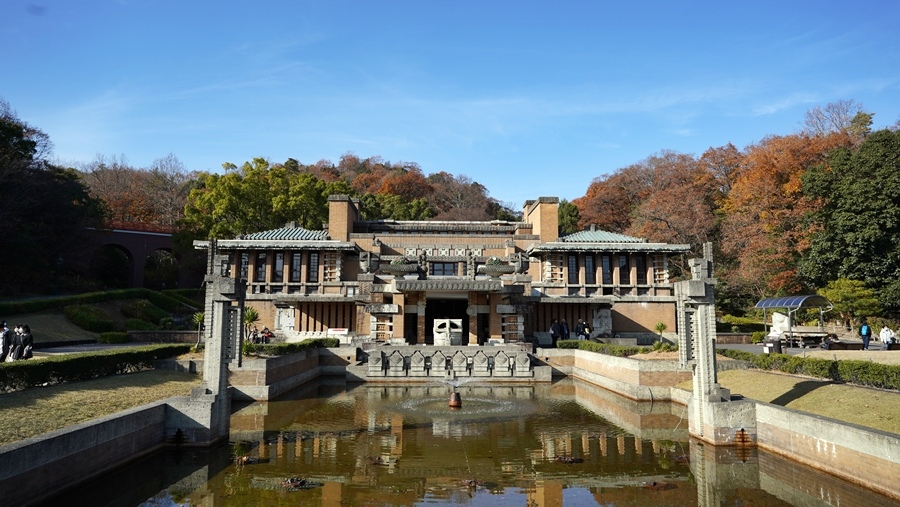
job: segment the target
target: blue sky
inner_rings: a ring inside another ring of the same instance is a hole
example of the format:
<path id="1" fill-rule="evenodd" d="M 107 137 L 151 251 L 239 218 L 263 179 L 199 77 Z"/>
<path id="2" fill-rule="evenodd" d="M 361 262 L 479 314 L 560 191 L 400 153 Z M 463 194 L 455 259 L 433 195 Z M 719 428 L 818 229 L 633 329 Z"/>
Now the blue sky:
<path id="1" fill-rule="evenodd" d="M 807 109 L 842 99 L 854 99 L 875 115 L 875 128 L 892 125 L 900 116 L 900 1 L 691 2 L 683 1 L 602 2 L 598 1 L 333 1 L 5 0 L 0 7 L 0 94 L 23 119 L 50 134 L 57 160 L 72 165 L 102 156 L 124 155 L 132 166 L 143 167 L 172 152 L 191 170 L 220 171 L 222 162 L 240 163 L 260 156 L 279 163 L 291 157 L 308 164 L 325 158 L 337 163 L 343 153 L 418 163 L 425 174 L 442 171 L 466 175 L 485 185 L 493 197 L 516 206 L 537 196 L 581 197 L 592 180 L 666 149 L 698 155 L 710 147 L 733 143 L 740 149 L 770 134 L 790 134 L 800 129 Z"/>

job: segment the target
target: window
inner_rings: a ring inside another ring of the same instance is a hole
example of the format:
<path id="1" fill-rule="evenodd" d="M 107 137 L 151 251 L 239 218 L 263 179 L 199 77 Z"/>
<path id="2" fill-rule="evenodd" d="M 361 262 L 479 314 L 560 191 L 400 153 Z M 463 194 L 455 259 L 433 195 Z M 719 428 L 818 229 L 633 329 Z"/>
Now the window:
<path id="1" fill-rule="evenodd" d="M 567 278 L 569 284 L 578 284 L 579 280 L 578 273 L 578 264 L 576 255 L 568 255 L 567 262 L 568 274 Z"/>
<path id="2" fill-rule="evenodd" d="M 284 252 L 277 252 L 274 254 L 273 271 L 272 269 L 271 280 L 272 282 L 279 283 L 283 281 L 284 263 Z"/>
<path id="3" fill-rule="evenodd" d="M 620 254 L 618 257 L 619 281 L 619 285 L 630 285 L 631 281 L 630 272 L 630 268 L 627 254 Z"/>
<path id="4" fill-rule="evenodd" d="M 341 260 L 338 252 L 327 252 L 323 254 L 324 274 L 324 282 L 331 282 L 340 281 L 340 268 Z"/>
<path id="5" fill-rule="evenodd" d="M 301 272 L 301 268 L 302 254 L 299 252 L 293 252 L 291 258 L 291 269 L 289 277 L 289 282 L 300 282 Z"/>
<path id="6" fill-rule="evenodd" d="M 309 255 L 309 261 L 307 277 L 307 281 L 313 283 L 318 283 L 319 259 L 319 252 L 311 252 Z"/>
<path id="7" fill-rule="evenodd" d="M 613 285 L 612 264 L 611 256 L 607 254 L 601 255 L 602 269 L 602 283 L 608 285 Z"/>
<path id="8" fill-rule="evenodd" d="M 267 252 L 257 252 L 254 279 L 255 282 L 265 282 L 266 272 L 266 264 Z"/>
<path id="9" fill-rule="evenodd" d="M 552 254 L 547 256 L 547 258 L 544 264 L 544 282 L 549 283 L 563 283 L 563 256 L 558 254 Z"/>
<path id="10" fill-rule="evenodd" d="M 593 255 L 589 254 L 585 256 L 584 265 L 585 263 L 585 283 L 590 285 L 591 284 L 596 284 L 596 272 L 594 263 L 595 259 Z"/>
<path id="11" fill-rule="evenodd" d="M 239 270 L 241 279 L 246 281 L 248 279 L 249 271 L 249 260 L 250 256 L 248 252 L 242 252 L 240 255 L 240 263 Z"/>
<path id="12" fill-rule="evenodd" d="M 667 259 L 665 255 L 661 254 L 653 255 L 653 284 L 663 284 L 668 283 L 667 268 Z"/>
<path id="13" fill-rule="evenodd" d="M 457 263 L 453 262 L 430 262 L 431 275 L 436 276 L 456 276 L 457 272 Z"/>
<path id="14" fill-rule="evenodd" d="M 636 274 L 636 283 L 639 285 L 647 285 L 647 276 L 646 255 L 637 255 L 634 260 L 635 264 Z"/>

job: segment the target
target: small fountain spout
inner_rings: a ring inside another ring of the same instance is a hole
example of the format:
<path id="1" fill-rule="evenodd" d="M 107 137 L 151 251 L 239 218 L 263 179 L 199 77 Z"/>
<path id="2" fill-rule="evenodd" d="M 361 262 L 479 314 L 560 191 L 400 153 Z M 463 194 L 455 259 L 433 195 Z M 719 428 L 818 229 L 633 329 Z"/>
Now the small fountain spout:
<path id="1" fill-rule="evenodd" d="M 462 406 L 461 396 L 459 392 L 457 392 L 454 387 L 454 391 L 451 393 L 448 405 L 451 408 L 461 408 Z"/>

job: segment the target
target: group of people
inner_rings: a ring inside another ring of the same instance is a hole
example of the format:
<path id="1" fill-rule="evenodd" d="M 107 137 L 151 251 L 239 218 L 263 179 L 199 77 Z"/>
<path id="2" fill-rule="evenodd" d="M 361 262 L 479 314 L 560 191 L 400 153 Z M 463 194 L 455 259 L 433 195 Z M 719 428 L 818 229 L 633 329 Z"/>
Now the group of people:
<path id="1" fill-rule="evenodd" d="M 17 324 L 13 332 L 8 328 L 6 320 L 0 323 L 0 362 L 8 362 L 25 359 L 30 359 L 33 355 L 33 337 L 30 328 L 27 324 Z"/>
<path id="2" fill-rule="evenodd" d="M 260 332 L 255 325 L 250 333 L 249 338 L 252 343 L 259 344 L 265 344 L 270 343 L 271 338 L 274 336 L 267 326 Z"/>
<path id="3" fill-rule="evenodd" d="M 898 343 L 898 339 L 894 332 L 885 324 L 882 328 L 877 338 L 882 342 L 885 351 L 891 343 Z M 872 330 L 866 320 L 863 320 L 860 326 L 859 335 L 863 342 L 863 349 L 868 351 L 872 335 Z"/>
<path id="4" fill-rule="evenodd" d="M 553 348 L 555 349 L 558 339 L 566 340 L 570 339 L 570 330 L 566 320 L 553 319 L 549 330 Z M 575 339 L 580 340 L 586 340 L 590 335 L 590 330 L 586 323 L 581 319 L 579 319 L 575 327 Z"/>

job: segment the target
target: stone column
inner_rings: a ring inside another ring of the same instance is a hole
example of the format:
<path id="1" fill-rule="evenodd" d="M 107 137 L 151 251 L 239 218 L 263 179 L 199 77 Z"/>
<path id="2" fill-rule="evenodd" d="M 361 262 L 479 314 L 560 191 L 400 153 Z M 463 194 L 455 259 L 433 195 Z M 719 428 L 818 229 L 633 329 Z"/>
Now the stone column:
<path id="1" fill-rule="evenodd" d="M 230 399 L 227 388 L 229 362 L 240 354 L 243 320 L 243 304 L 247 281 L 237 278 L 237 272 L 234 278 L 227 276 L 228 256 L 218 254 L 215 240 L 211 240 L 209 245 L 206 284 L 205 320 L 207 327 L 203 373 L 203 380 L 200 386 L 192 390 L 189 398 L 170 402 L 166 413 L 166 432 L 168 436 L 184 443 L 209 444 L 228 437 L 230 417 Z"/>
<path id="2" fill-rule="evenodd" d="M 693 390 L 689 406 L 689 431 L 692 436 L 714 444 L 734 444 L 738 439 L 744 441 L 749 434 L 752 441 L 756 442 L 755 419 L 755 405 L 749 402 L 730 402 L 730 391 L 721 387 L 717 382 L 715 346 L 715 299 L 713 291 L 716 281 L 712 276 L 712 247 L 708 242 L 704 247 L 704 259 L 690 259 L 692 279 L 675 283 L 674 287 L 676 299 L 679 348 L 679 363 L 682 368 L 691 368 L 693 373 Z"/>

